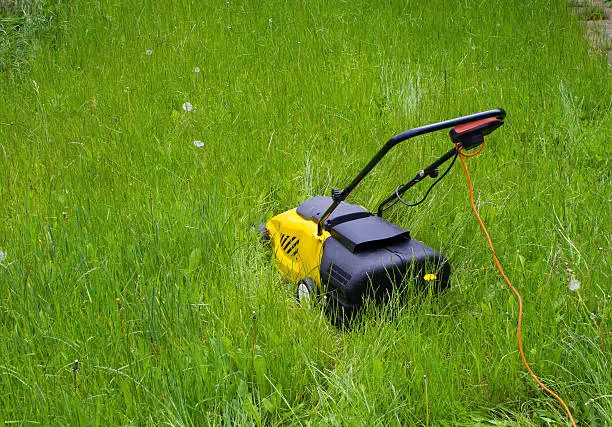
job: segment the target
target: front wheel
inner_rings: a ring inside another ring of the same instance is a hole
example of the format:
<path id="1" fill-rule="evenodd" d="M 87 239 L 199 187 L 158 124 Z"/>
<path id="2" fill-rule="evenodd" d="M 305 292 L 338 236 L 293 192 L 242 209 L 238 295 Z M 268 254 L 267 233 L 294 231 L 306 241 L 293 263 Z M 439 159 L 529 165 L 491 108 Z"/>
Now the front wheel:
<path id="1" fill-rule="evenodd" d="M 299 281 L 297 286 L 296 297 L 298 302 L 302 307 L 306 308 L 310 308 L 318 298 L 318 288 L 316 284 L 313 279 L 309 278 L 304 278 Z"/>

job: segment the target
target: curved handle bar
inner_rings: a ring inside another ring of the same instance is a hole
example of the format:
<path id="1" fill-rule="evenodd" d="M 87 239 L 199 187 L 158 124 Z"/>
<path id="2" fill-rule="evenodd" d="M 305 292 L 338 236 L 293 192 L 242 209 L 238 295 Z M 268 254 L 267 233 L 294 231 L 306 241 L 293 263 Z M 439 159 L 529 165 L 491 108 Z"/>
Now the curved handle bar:
<path id="1" fill-rule="evenodd" d="M 495 118 L 502 122 L 507 113 L 502 109 L 495 109 L 487 111 L 473 114 L 450 120 L 440 122 L 408 130 L 397 135 L 388 140 L 385 144 L 359 173 L 348 186 L 341 191 L 334 189 L 332 193 L 333 202 L 324 214 L 320 218 L 318 224 L 318 235 L 322 235 L 323 224 L 340 203 L 346 199 L 354 189 L 363 179 L 380 161 L 392 148 L 401 142 L 414 137 L 457 126 L 486 119 Z"/>

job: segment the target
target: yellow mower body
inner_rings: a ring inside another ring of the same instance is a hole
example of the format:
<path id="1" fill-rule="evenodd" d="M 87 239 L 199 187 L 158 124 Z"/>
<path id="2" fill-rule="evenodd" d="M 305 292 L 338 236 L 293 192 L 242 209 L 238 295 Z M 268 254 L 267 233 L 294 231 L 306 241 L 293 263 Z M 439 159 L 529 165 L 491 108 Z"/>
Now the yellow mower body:
<path id="1" fill-rule="evenodd" d="M 323 243 L 331 234 L 325 230 L 320 237 L 317 232 L 317 223 L 310 220 L 305 219 L 297 213 L 296 209 L 291 209 L 272 218 L 264 225 L 270 237 L 270 241 L 278 269 L 286 277 L 295 283 L 304 278 L 311 278 L 321 290 L 320 266 L 323 249 Z"/>

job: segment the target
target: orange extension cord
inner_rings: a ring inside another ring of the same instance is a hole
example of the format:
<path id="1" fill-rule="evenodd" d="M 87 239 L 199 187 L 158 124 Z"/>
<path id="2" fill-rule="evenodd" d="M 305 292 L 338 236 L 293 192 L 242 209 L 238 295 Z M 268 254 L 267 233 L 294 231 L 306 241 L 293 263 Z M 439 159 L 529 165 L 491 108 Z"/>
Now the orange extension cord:
<path id="1" fill-rule="evenodd" d="M 482 220 L 476 207 L 474 199 L 472 182 L 464 157 L 472 157 L 480 153 L 484 146 L 484 142 L 476 152 L 469 154 L 461 152 L 461 147 L 457 146 L 463 168 L 466 175 L 469 189 L 470 203 L 473 211 L 486 237 L 495 263 L 499 272 L 505 281 L 516 296 L 518 300 L 519 306 L 517 332 L 517 336 L 519 352 L 523 363 L 531 376 L 541 388 L 545 390 L 548 394 L 556 399 L 562 406 L 566 412 L 570 420 L 573 427 L 576 427 L 576 424 L 569 408 L 562 398 L 547 387 L 536 375 L 531 368 L 525 357 L 522 343 L 521 332 L 523 309 L 523 304 L 521 295 L 506 276 L 498 259 L 490 236 Z"/>

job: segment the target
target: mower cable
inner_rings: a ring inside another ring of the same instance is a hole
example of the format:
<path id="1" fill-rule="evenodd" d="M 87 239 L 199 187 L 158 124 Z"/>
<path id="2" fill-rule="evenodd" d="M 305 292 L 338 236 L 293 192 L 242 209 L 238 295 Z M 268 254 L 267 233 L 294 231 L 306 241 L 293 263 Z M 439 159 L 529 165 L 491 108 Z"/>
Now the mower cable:
<path id="1" fill-rule="evenodd" d="M 458 156 L 458 151 L 452 161 L 445 171 L 432 183 L 421 200 L 415 203 L 408 203 L 400 197 L 399 191 L 402 185 L 397 186 L 395 192 L 396 200 L 391 204 L 382 209 L 382 213 L 383 212 L 392 207 L 399 202 L 403 204 L 408 207 L 414 207 L 419 205 L 424 202 L 435 185 L 437 185 L 450 171 L 456 160 Z M 403 184 L 404 185 L 408 184 Z"/>
<path id="2" fill-rule="evenodd" d="M 492 241 L 475 205 L 472 182 L 464 157 L 471 157 L 480 153 L 485 143 L 476 152 L 469 154 L 461 152 L 461 147 L 457 145 L 457 150 L 466 176 L 469 190 L 470 202 L 473 211 L 477 219 L 479 224 L 485 235 L 495 263 L 500 274 L 516 296 L 519 304 L 517 331 L 517 337 L 519 352 L 524 365 L 535 382 L 551 396 L 557 400 L 562 406 L 570 419 L 572 426 L 576 427 L 576 424 L 569 408 L 562 398 L 551 390 L 536 376 L 526 359 L 523 349 L 521 334 L 523 307 L 522 297 L 516 288 L 512 284 L 504 272 L 496 254 Z"/>

